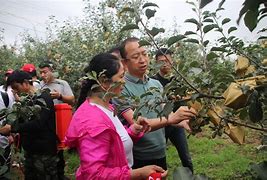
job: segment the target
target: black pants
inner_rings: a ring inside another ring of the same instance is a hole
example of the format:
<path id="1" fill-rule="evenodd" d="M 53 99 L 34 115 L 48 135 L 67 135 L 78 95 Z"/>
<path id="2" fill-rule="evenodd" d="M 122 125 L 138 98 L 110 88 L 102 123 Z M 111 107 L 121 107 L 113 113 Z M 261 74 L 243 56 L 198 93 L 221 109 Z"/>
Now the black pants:
<path id="1" fill-rule="evenodd" d="M 183 166 L 186 167 L 188 167 L 192 172 L 193 174 L 193 166 L 191 158 L 188 147 L 186 136 L 183 128 L 179 128 L 172 126 L 166 126 L 165 129 L 165 134 L 166 142 L 167 142 L 168 138 L 176 148 L 177 151 Z"/>
<path id="2" fill-rule="evenodd" d="M 10 145 L 8 146 L 3 150 L 3 155 L 1 152 L 0 157 L 0 163 L 1 167 L 6 166 L 7 166 L 7 170 L 1 174 L 0 175 L 0 179 L 6 179 L 3 176 L 10 171 L 10 166 L 11 156 L 10 152 L 11 154 L 11 149 Z"/>
<path id="3" fill-rule="evenodd" d="M 156 165 L 161 167 L 166 170 L 167 170 L 167 168 L 166 157 L 159 159 L 148 160 L 144 160 L 134 159 L 134 163 L 132 169 L 135 169 L 143 167 L 147 165 Z"/>
<path id="4" fill-rule="evenodd" d="M 64 153 L 63 155 L 64 151 L 63 150 L 59 150 L 57 154 L 59 160 L 57 164 L 58 179 L 60 180 L 64 180 L 65 179 L 64 170 L 65 166 Z"/>
<path id="5" fill-rule="evenodd" d="M 28 154 L 25 150 L 24 155 L 25 159 L 24 166 L 24 170 L 25 180 L 58 180 L 57 173 L 57 163 L 58 159 L 56 154 L 52 155 L 40 155 L 29 153 Z"/>

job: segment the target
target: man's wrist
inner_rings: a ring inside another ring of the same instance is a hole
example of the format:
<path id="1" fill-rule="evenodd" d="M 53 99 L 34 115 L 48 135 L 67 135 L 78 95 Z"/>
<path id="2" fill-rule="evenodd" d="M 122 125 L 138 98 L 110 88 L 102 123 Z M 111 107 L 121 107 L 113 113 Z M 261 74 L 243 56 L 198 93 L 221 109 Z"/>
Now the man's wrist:
<path id="1" fill-rule="evenodd" d="M 59 100 L 62 100 L 63 98 L 62 94 L 61 93 L 57 99 Z"/>

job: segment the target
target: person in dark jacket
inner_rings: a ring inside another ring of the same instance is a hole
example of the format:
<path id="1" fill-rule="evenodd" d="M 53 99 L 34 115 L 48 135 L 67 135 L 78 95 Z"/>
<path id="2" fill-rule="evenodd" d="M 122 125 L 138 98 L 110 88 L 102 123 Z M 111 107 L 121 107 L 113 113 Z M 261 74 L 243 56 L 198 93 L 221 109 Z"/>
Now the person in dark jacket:
<path id="1" fill-rule="evenodd" d="M 32 106 L 36 107 L 37 113 L 30 114 L 26 116 L 18 118 L 15 123 L 11 125 L 7 124 L 0 129 L 0 133 L 4 134 L 8 134 L 11 132 L 20 133 L 21 137 L 22 146 L 24 150 L 25 162 L 24 161 L 25 175 L 25 179 L 28 180 L 58 179 L 57 174 L 57 140 L 56 136 L 55 113 L 54 104 L 52 99 L 47 91 L 43 91 L 40 93 L 36 93 L 36 90 L 32 83 L 32 79 L 29 74 L 20 70 L 16 70 L 10 75 L 8 80 L 13 90 L 18 92 L 19 94 L 23 93 L 27 95 L 31 99 L 27 102 L 26 106 Z"/>
<path id="2" fill-rule="evenodd" d="M 189 168 L 193 173 L 193 166 L 191 158 L 188 147 L 186 136 L 183 128 L 171 126 L 166 126 L 165 129 L 165 137 L 167 142 L 168 138 L 176 148 L 177 151 L 183 166 Z M 155 58 L 157 63 L 162 63 L 162 67 L 161 65 L 159 72 L 151 78 L 158 80 L 162 85 L 164 87 L 169 83 L 172 81 L 173 77 L 169 76 L 171 72 L 171 64 L 173 63 L 172 56 L 171 58 L 172 53 L 169 49 L 165 48 L 160 48 L 156 53 L 156 54 Z"/>

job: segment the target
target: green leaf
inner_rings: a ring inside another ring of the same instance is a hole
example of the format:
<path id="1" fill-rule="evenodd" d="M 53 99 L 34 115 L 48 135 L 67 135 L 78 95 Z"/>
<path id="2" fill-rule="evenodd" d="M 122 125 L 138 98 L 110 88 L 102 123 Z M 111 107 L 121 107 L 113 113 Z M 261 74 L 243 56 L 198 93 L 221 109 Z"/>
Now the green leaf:
<path id="1" fill-rule="evenodd" d="M 237 28 L 235 27 L 230 27 L 228 30 L 228 34 L 229 34 L 233 31 L 237 30 Z"/>
<path id="2" fill-rule="evenodd" d="M 228 51 L 224 48 L 218 47 L 212 47 L 210 51 L 217 51 L 226 52 Z"/>
<path id="3" fill-rule="evenodd" d="M 189 39 L 184 40 L 184 42 L 188 42 L 195 43 L 199 44 L 199 41 L 196 39 L 189 38 Z"/>
<path id="4" fill-rule="evenodd" d="M 218 39 L 218 42 L 225 43 L 226 43 L 226 39 L 227 41 L 226 37 L 222 37 Z"/>
<path id="5" fill-rule="evenodd" d="M 252 164 L 250 167 L 253 172 L 255 172 L 256 176 L 255 179 L 260 179 L 264 180 L 262 179 L 267 179 L 267 172 L 266 174 L 267 170 L 267 161 L 262 161 L 264 162 L 260 162 L 259 164 Z"/>
<path id="6" fill-rule="evenodd" d="M 208 57 L 206 57 L 208 61 L 215 58 L 219 57 L 216 53 L 212 52 L 211 52 L 206 56 Z"/>
<path id="7" fill-rule="evenodd" d="M 201 73 L 202 71 L 202 69 L 201 68 L 193 67 L 191 69 L 190 67 L 190 72 L 193 72 L 195 76 L 196 75 L 197 75 Z"/>
<path id="8" fill-rule="evenodd" d="M 119 14 L 121 14 L 125 12 L 135 12 L 134 8 L 126 7 L 122 9 Z"/>
<path id="9" fill-rule="evenodd" d="M 198 34 L 196 32 L 190 31 L 186 31 L 184 35 L 185 35 Z"/>
<path id="10" fill-rule="evenodd" d="M 145 14 L 149 20 L 152 16 L 153 18 L 156 12 L 156 10 L 146 9 Z"/>
<path id="11" fill-rule="evenodd" d="M 239 117 L 241 120 L 245 120 L 247 118 L 248 114 L 247 109 L 246 108 L 242 108 L 239 112 Z"/>
<path id="12" fill-rule="evenodd" d="M 13 113 L 8 114 L 6 119 L 9 121 L 7 122 L 11 122 L 12 123 L 17 120 L 17 116 L 16 112 L 11 112 Z"/>
<path id="13" fill-rule="evenodd" d="M 231 19 L 230 18 L 226 18 L 222 21 L 222 25 L 223 25 L 231 21 Z"/>
<path id="14" fill-rule="evenodd" d="M 257 34 L 260 33 L 267 31 L 267 28 L 263 28 L 257 32 Z"/>
<path id="15" fill-rule="evenodd" d="M 145 3 L 142 8 L 144 9 L 144 8 L 152 6 L 160 8 L 159 7 L 158 5 L 154 3 L 148 2 L 149 3 Z"/>
<path id="16" fill-rule="evenodd" d="M 133 119 L 136 121 L 139 115 L 140 116 L 141 115 L 140 111 L 144 106 L 144 104 L 140 105 L 142 106 L 139 106 L 134 110 Z"/>
<path id="17" fill-rule="evenodd" d="M 213 23 L 214 22 L 213 19 L 207 18 L 202 21 L 204 22 L 209 22 Z"/>
<path id="18" fill-rule="evenodd" d="M 200 7 L 200 9 L 204 7 L 209 3 L 213 1 L 214 0 L 201 0 L 200 3 L 199 9 Z"/>
<path id="19" fill-rule="evenodd" d="M 118 95 L 116 93 L 112 92 L 106 92 L 103 97 L 104 100 L 106 97 L 111 98 L 117 97 Z"/>
<path id="20" fill-rule="evenodd" d="M 207 40 L 203 42 L 203 46 L 206 47 L 208 45 L 209 41 L 210 40 Z"/>
<path id="21" fill-rule="evenodd" d="M 193 18 L 189 18 L 191 19 L 186 19 L 185 22 L 196 24 L 198 26 L 199 26 L 199 22 L 195 19 Z"/>
<path id="22" fill-rule="evenodd" d="M 261 15 L 258 19 L 258 22 L 265 17 L 267 17 L 267 14 L 265 14 Z M 265 9 L 267 9 L 266 7 Z"/>
<path id="23" fill-rule="evenodd" d="M 161 28 L 159 28 L 153 27 L 152 30 L 149 31 L 149 32 L 153 37 L 162 32 L 163 34 L 165 31 L 165 29 Z"/>
<path id="24" fill-rule="evenodd" d="M 223 10 L 226 10 L 223 8 L 220 8 L 216 9 L 216 12 Z"/>
<path id="25" fill-rule="evenodd" d="M 185 38 L 185 36 L 183 35 L 175 35 L 177 36 L 173 36 L 168 39 L 167 42 L 168 47 L 169 47 L 175 43 L 176 43 L 181 40 Z"/>
<path id="26" fill-rule="evenodd" d="M 173 108 L 173 102 L 168 102 L 164 105 L 163 112 L 164 113 L 162 113 L 164 117 L 168 118 L 169 114 L 172 112 Z"/>
<path id="27" fill-rule="evenodd" d="M 190 1 L 187 1 L 185 2 L 191 5 L 196 6 L 194 2 Z"/>
<path id="28" fill-rule="evenodd" d="M 8 166 L 7 165 L 3 165 L 1 166 L 0 167 L 0 175 L 2 175 L 8 171 Z"/>
<path id="29" fill-rule="evenodd" d="M 121 31 L 126 31 L 130 30 L 139 29 L 138 25 L 134 24 L 129 24 L 125 26 L 119 31 L 123 32 Z"/>
<path id="30" fill-rule="evenodd" d="M 149 91 L 145 93 L 140 96 L 141 99 L 147 96 L 153 95 L 153 93 Z"/>
<path id="31" fill-rule="evenodd" d="M 258 40 L 265 39 L 267 39 L 267 36 L 262 36 L 258 38 Z"/>
<path id="32" fill-rule="evenodd" d="M 215 28 L 214 24 L 209 24 L 211 25 L 207 25 L 203 27 L 203 32 L 206 33 L 210 31 Z"/>
<path id="33" fill-rule="evenodd" d="M 192 101 L 194 101 L 201 95 L 198 93 L 194 94 L 193 93 L 191 97 Z"/>
<path id="34" fill-rule="evenodd" d="M 139 42 L 139 46 L 141 47 L 144 46 L 148 46 L 152 44 L 148 41 L 146 40 L 140 40 Z"/>
<path id="35" fill-rule="evenodd" d="M 244 6 L 242 8 L 239 13 L 239 16 L 237 20 L 237 24 L 239 24 L 242 17 L 248 10 L 249 9 L 248 6 L 243 3 Z"/>
<path id="36" fill-rule="evenodd" d="M 192 61 L 194 62 L 191 62 L 189 66 L 192 67 L 199 67 L 200 65 L 201 64 L 197 61 Z"/>
<path id="37" fill-rule="evenodd" d="M 245 25 L 246 25 L 248 29 L 252 32 L 255 28 L 257 25 L 258 10 L 253 10 L 255 11 L 249 10 L 248 10 L 244 18 Z"/>

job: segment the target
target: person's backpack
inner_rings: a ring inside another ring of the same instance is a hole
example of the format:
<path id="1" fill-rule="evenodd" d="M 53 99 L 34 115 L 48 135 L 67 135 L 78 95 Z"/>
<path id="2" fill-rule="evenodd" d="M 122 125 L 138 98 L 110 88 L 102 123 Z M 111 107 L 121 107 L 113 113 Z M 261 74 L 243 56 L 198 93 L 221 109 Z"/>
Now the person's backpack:
<path id="1" fill-rule="evenodd" d="M 7 93 L 2 91 L 1 90 L 1 95 L 6 108 L 9 106 L 9 98 Z"/>

